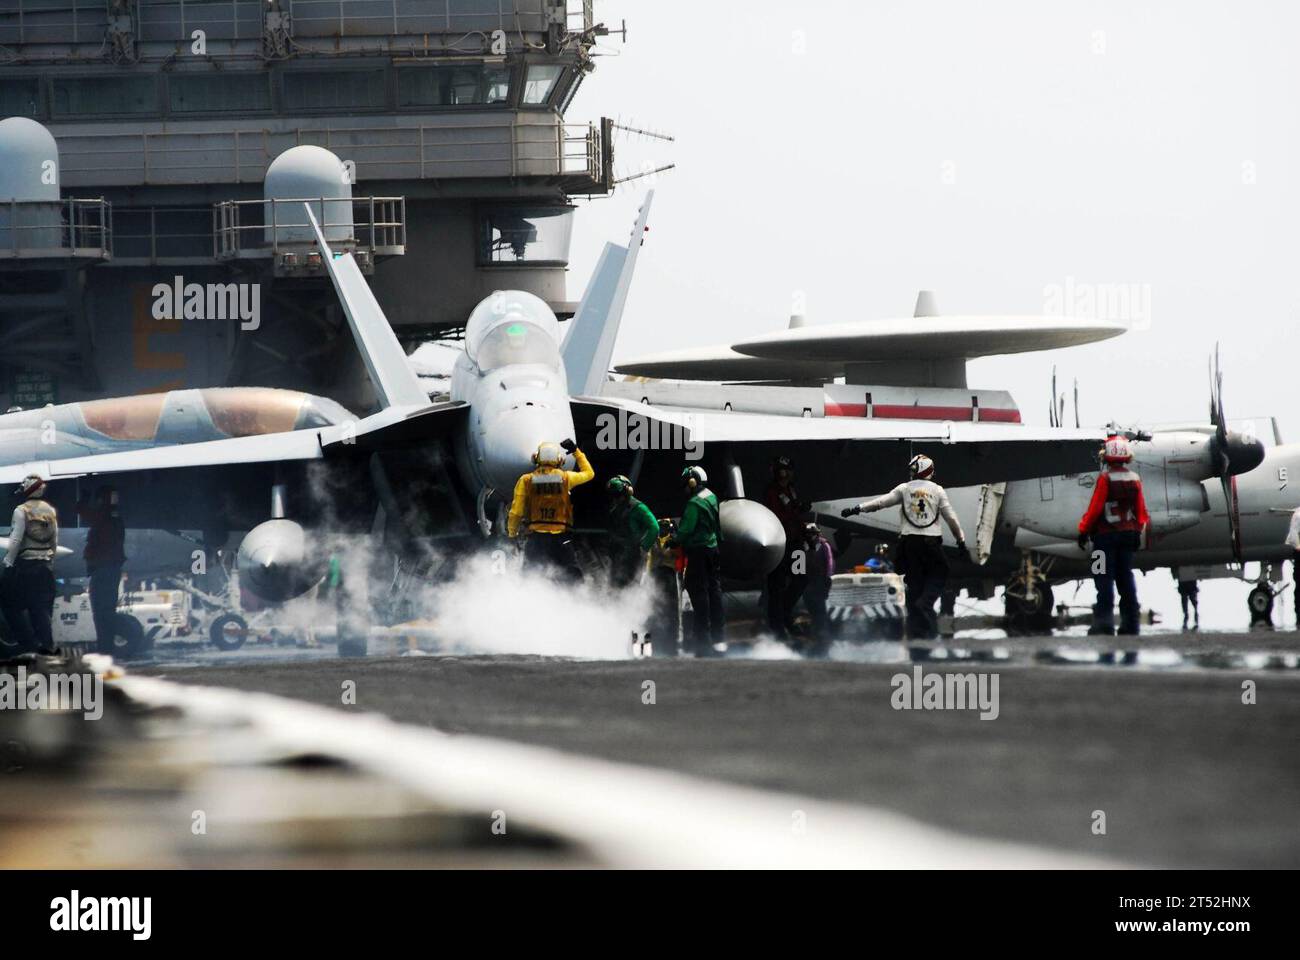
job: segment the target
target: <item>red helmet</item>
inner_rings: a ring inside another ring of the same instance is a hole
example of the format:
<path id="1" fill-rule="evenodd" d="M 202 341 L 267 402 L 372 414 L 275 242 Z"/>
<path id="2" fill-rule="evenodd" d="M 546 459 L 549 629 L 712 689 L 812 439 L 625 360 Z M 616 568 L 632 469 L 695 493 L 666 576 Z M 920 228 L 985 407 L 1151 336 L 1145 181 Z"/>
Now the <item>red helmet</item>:
<path id="1" fill-rule="evenodd" d="M 909 466 L 909 474 L 912 479 L 928 479 L 932 477 L 934 472 L 934 463 L 931 458 L 923 454 L 917 454 L 910 459 Z"/>
<path id="2" fill-rule="evenodd" d="M 1111 435 L 1105 442 L 1102 452 L 1102 457 L 1105 462 L 1110 464 L 1127 463 L 1134 458 L 1127 438 L 1120 435 Z"/>

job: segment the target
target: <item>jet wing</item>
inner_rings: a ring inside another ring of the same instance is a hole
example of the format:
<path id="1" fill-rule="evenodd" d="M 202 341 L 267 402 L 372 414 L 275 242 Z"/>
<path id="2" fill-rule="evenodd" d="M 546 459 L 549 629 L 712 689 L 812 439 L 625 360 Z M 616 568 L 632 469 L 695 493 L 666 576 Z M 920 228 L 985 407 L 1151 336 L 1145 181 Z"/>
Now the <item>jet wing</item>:
<path id="1" fill-rule="evenodd" d="M 419 407 L 392 407 L 357 422 L 354 428 L 344 423 L 340 432 L 321 437 L 321 446 L 326 456 L 345 455 L 355 451 L 364 452 L 405 448 L 447 438 L 463 423 L 468 414 L 469 405 L 462 401 L 448 401 Z"/>
<path id="2" fill-rule="evenodd" d="M 88 476 L 177 469 L 235 467 L 240 465 L 317 460 L 332 453 L 366 452 L 446 437 L 461 423 L 467 406 L 459 401 L 417 407 L 393 407 L 357 421 L 316 428 L 195 443 L 145 447 L 139 449 L 63 459 L 0 465 L 0 485 L 18 482 L 31 473 L 53 480 Z"/>
<path id="3" fill-rule="evenodd" d="M 91 477 L 115 484 L 122 494 L 124 517 L 129 527 L 221 531 L 247 529 L 269 516 L 271 484 L 286 484 L 295 518 L 326 517 L 339 528 L 361 528 L 373 518 L 371 458 L 375 452 L 392 453 L 398 460 L 424 457 L 432 442 L 450 438 L 462 426 L 468 407 L 455 401 L 414 410 L 392 407 L 366 418 L 325 427 L 195 443 L 151 447 L 80 457 L 0 466 L 0 490 L 33 472 L 53 481 L 73 481 Z M 78 495 L 89 491 L 84 482 L 52 486 L 52 496 L 59 511 L 72 511 Z"/>
<path id="4" fill-rule="evenodd" d="M 37 474 L 51 481 L 95 474 L 114 474 L 191 467 L 208 468 L 229 465 L 317 459 L 321 456 L 321 442 L 318 436 L 325 430 L 302 430 L 297 431 L 166 446 L 155 446 L 126 451 L 46 461 L 38 461 L 0 466 L 0 485 L 16 483 L 29 474 Z"/>
<path id="5" fill-rule="evenodd" d="M 628 401 L 584 398 L 573 401 L 575 428 L 599 473 L 639 473 L 638 491 L 649 496 L 652 488 L 680 498 L 679 473 L 685 465 L 696 463 L 706 468 L 714 491 L 734 496 L 728 480 L 732 464 L 740 469 L 750 497 L 761 495 L 770 475 L 770 459 L 786 454 L 795 462 L 797 490 L 809 502 L 864 496 L 885 492 L 906 478 L 906 464 L 913 454 L 924 452 L 936 461 L 938 482 L 953 487 L 1094 470 L 1104 430 L 1037 429 L 1010 424 L 831 418 L 673 411 Z"/>

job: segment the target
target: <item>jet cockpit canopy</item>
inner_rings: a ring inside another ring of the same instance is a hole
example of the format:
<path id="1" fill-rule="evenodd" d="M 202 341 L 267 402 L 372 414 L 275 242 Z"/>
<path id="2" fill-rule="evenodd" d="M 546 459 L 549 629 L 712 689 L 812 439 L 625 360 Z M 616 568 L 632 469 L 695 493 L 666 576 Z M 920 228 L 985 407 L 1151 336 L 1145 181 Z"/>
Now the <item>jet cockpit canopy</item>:
<path id="1" fill-rule="evenodd" d="M 533 294 L 521 291 L 497 291 L 480 303 L 471 314 L 467 324 L 465 342 L 466 354 L 481 374 L 509 365 L 520 364 L 541 364 L 556 370 L 561 366 L 558 321 L 546 303 Z"/>

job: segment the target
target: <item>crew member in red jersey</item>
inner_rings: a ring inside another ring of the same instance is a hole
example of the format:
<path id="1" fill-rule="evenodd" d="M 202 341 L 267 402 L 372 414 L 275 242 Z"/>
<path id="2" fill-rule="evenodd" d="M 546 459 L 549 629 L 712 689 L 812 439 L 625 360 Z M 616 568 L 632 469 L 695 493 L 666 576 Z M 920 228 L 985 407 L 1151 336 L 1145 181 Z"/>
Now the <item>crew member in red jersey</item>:
<path id="1" fill-rule="evenodd" d="M 1133 456 L 1128 440 L 1121 435 L 1112 435 L 1107 439 L 1102 452 L 1104 467 L 1098 478 L 1089 506 L 1079 524 L 1079 546 L 1086 551 L 1088 539 L 1092 541 L 1094 555 L 1093 567 L 1097 596 L 1090 634 L 1114 635 L 1114 594 L 1118 588 L 1120 612 L 1119 635 L 1138 635 L 1140 609 L 1133 570 L 1134 555 L 1141 546 L 1143 535 L 1150 521 L 1140 477 L 1129 468 Z"/>

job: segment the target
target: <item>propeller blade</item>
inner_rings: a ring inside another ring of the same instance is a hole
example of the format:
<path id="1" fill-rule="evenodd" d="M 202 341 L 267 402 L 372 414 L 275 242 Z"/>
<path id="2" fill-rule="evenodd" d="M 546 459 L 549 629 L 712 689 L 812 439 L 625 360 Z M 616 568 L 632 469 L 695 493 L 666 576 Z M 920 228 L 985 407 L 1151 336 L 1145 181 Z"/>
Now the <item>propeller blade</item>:
<path id="1" fill-rule="evenodd" d="M 1217 430 L 1215 434 L 1225 441 L 1227 432 L 1226 419 L 1224 412 L 1222 386 L 1222 371 L 1219 354 L 1219 344 L 1216 342 L 1215 353 L 1215 383 L 1216 423 Z"/>
<path id="2" fill-rule="evenodd" d="M 1243 563 L 1239 504 L 1236 477 L 1225 474 L 1221 478 L 1221 484 L 1224 494 L 1232 552 L 1235 562 Z"/>
<path id="3" fill-rule="evenodd" d="M 1073 383 L 1073 396 L 1074 416 L 1076 429 L 1080 428 L 1079 401 L 1079 390 L 1077 377 Z"/>
<path id="4" fill-rule="evenodd" d="M 1220 361 L 1219 343 L 1216 343 L 1214 353 L 1210 361 L 1210 423 L 1216 430 L 1210 442 L 1210 451 L 1216 474 L 1225 484 L 1231 472 L 1230 444 L 1224 411 L 1222 392 L 1222 371 Z M 1225 499 L 1229 490 L 1224 486 Z"/>
<path id="5" fill-rule="evenodd" d="M 1215 394 L 1215 378 L 1214 361 L 1212 357 L 1207 360 L 1207 369 L 1209 381 L 1210 394 L 1209 399 L 1209 421 L 1212 426 L 1217 426 L 1217 402 Z"/>

